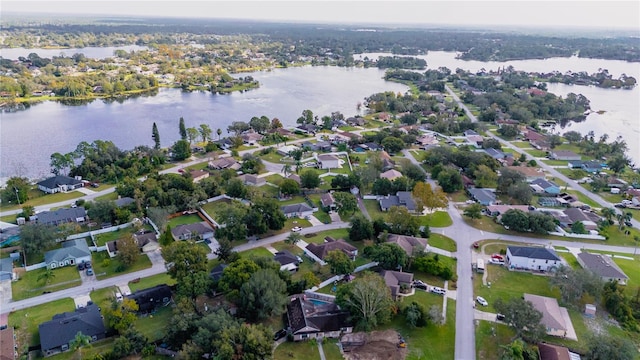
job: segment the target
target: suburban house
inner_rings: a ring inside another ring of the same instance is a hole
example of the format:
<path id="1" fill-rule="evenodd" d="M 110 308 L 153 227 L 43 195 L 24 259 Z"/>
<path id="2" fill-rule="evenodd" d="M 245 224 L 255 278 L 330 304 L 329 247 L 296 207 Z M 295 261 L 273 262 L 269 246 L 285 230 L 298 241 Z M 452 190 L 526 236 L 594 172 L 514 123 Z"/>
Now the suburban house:
<path id="1" fill-rule="evenodd" d="M 473 146 L 477 147 L 481 147 L 483 142 L 483 137 L 473 130 L 469 129 L 464 131 L 464 135 L 465 137 L 467 142 Z"/>
<path id="2" fill-rule="evenodd" d="M 365 119 L 362 117 L 358 116 L 356 117 L 350 117 L 346 119 L 346 123 L 352 126 L 364 126 L 365 122 Z"/>
<path id="3" fill-rule="evenodd" d="M 67 266 L 72 266 L 84 262 L 91 262 L 91 252 L 87 244 L 86 239 L 82 238 L 82 239 L 71 240 L 62 242 L 62 248 L 52 250 L 45 252 L 45 261 L 47 268 L 52 269 Z"/>
<path id="4" fill-rule="evenodd" d="M 331 192 L 326 192 L 328 193 L 323 193 L 320 198 L 321 204 L 323 208 L 329 211 L 335 210 L 336 209 L 336 205 L 335 200 Z"/>
<path id="5" fill-rule="evenodd" d="M 390 169 L 390 170 L 380 173 L 379 178 L 383 179 L 387 179 L 391 181 L 392 181 L 403 176 L 404 175 L 400 172 L 394 169 Z"/>
<path id="6" fill-rule="evenodd" d="M 126 296 L 126 298 L 133 300 L 138 304 L 138 313 L 149 313 L 154 311 L 157 307 L 168 305 L 171 301 L 172 294 L 171 289 L 167 284 L 161 284 L 153 287 L 136 291 L 132 294 Z"/>
<path id="7" fill-rule="evenodd" d="M 292 217 L 305 218 L 311 216 L 319 209 L 313 208 L 306 203 L 297 203 L 299 204 L 294 204 L 282 206 L 281 209 L 284 214 L 287 218 L 294 218 Z"/>
<path id="8" fill-rule="evenodd" d="M 156 233 L 152 231 L 142 231 L 134 234 L 133 237 L 137 244 L 141 252 L 145 253 L 153 251 L 159 249 L 159 242 L 158 244 Z M 106 243 L 107 251 L 110 257 L 116 257 L 118 250 L 118 244 L 121 240 L 114 240 Z"/>
<path id="9" fill-rule="evenodd" d="M 524 133 L 525 140 L 529 141 L 530 144 L 535 148 L 539 150 L 548 150 L 550 146 L 546 136 L 539 133 L 531 129 L 526 129 Z"/>
<path id="10" fill-rule="evenodd" d="M 504 165 L 509 166 L 514 163 L 514 159 L 513 154 L 509 153 L 505 153 L 497 149 L 491 148 L 487 148 L 489 149 L 484 149 L 483 152 L 484 152 Z"/>
<path id="11" fill-rule="evenodd" d="M 216 144 L 222 149 L 229 149 L 233 147 L 234 145 L 234 143 L 230 138 L 226 137 L 219 140 L 213 142 Z"/>
<path id="12" fill-rule="evenodd" d="M 395 163 L 392 159 L 390 155 L 385 151 L 380 151 L 379 156 L 382 160 L 382 164 L 383 166 L 381 170 L 386 171 L 395 167 Z"/>
<path id="13" fill-rule="evenodd" d="M 41 349 L 44 356 L 48 356 L 69 350 L 71 343 L 75 338 L 78 332 L 90 338 L 92 342 L 105 338 L 106 332 L 102 317 L 99 309 L 96 304 L 90 304 L 85 307 L 79 308 L 72 312 L 68 312 L 54 315 L 51 321 L 44 322 L 39 325 L 39 330 Z"/>
<path id="14" fill-rule="evenodd" d="M 534 167 L 518 166 L 508 166 L 507 168 L 511 170 L 516 171 L 523 175 L 526 179 L 526 181 L 530 183 L 537 179 L 545 179 L 545 174 L 543 170 L 539 168 Z"/>
<path id="15" fill-rule="evenodd" d="M 43 191 L 43 192 L 51 194 L 59 192 L 65 192 L 77 189 L 77 188 L 85 186 L 81 180 L 67 176 L 57 175 L 49 178 L 37 183 L 38 189 Z"/>
<path id="16" fill-rule="evenodd" d="M 584 252 L 578 253 L 577 259 L 578 263 L 584 268 L 601 277 L 605 281 L 616 281 L 622 285 L 626 285 L 629 278 L 610 257 L 602 254 L 597 254 Z"/>
<path id="17" fill-rule="evenodd" d="M 578 208 L 571 207 L 573 208 L 568 208 L 561 212 L 558 217 L 555 213 L 550 214 L 559 220 L 561 226 L 566 228 L 570 228 L 574 223 L 578 222 L 582 222 L 586 230 L 597 230 L 598 226 L 597 224 L 601 218 L 594 213 L 590 212 L 586 212 Z"/>
<path id="18" fill-rule="evenodd" d="M 545 179 L 536 179 L 529 184 L 533 192 L 537 194 L 545 193 L 550 194 L 560 194 L 560 187 L 554 183 Z"/>
<path id="19" fill-rule="evenodd" d="M 467 191 L 473 200 L 482 205 L 485 206 L 493 205 L 499 203 L 496 197 L 494 189 L 482 188 L 468 188 Z"/>
<path id="20" fill-rule="evenodd" d="M 335 250 L 341 250 L 353 260 L 354 260 L 358 254 L 358 249 L 341 238 L 337 240 L 330 237 L 325 237 L 324 243 L 320 244 L 311 243 L 306 246 L 305 250 L 312 253 L 317 258 L 323 261 L 328 252 Z"/>
<path id="21" fill-rule="evenodd" d="M 379 151 L 383 150 L 383 147 L 380 145 L 376 143 L 372 142 L 367 142 L 369 143 L 360 144 L 360 147 L 366 150 L 371 151 Z"/>
<path id="22" fill-rule="evenodd" d="M 429 146 L 436 145 L 440 142 L 439 141 L 434 135 L 426 134 L 425 134 L 420 136 L 416 139 L 416 143 L 422 148 L 428 147 Z"/>
<path id="23" fill-rule="evenodd" d="M 581 156 L 577 154 L 572 151 L 566 150 L 552 150 L 549 154 L 550 159 L 554 160 L 558 160 L 577 161 L 581 160 Z"/>
<path id="24" fill-rule="evenodd" d="M 284 156 L 289 156 L 290 153 L 294 151 L 300 150 L 300 148 L 294 145 L 286 145 L 281 147 L 276 150 L 277 154 Z"/>
<path id="25" fill-rule="evenodd" d="M 301 124 L 295 128 L 295 131 L 297 131 L 309 134 L 315 135 L 315 134 L 318 130 L 318 126 L 317 126 L 313 124 Z"/>
<path id="26" fill-rule="evenodd" d="M 570 352 L 568 348 L 560 346 L 544 343 L 538 343 L 539 360 L 580 360 L 581 358 L 579 354 L 574 353 Z"/>
<path id="27" fill-rule="evenodd" d="M 529 206 L 525 205 L 489 205 L 484 209 L 484 213 L 488 216 L 494 217 L 494 216 L 499 218 L 504 213 L 509 210 L 519 210 L 528 213 L 529 211 Z"/>
<path id="28" fill-rule="evenodd" d="M 298 266 L 299 262 L 298 257 L 294 255 L 290 252 L 285 250 L 274 253 L 274 260 L 280 264 L 280 271 L 285 271 L 294 272 L 298 270 Z"/>
<path id="29" fill-rule="evenodd" d="M 210 169 L 217 170 L 229 169 L 238 170 L 242 167 L 241 166 L 233 157 L 223 157 L 225 158 L 221 158 L 214 160 L 208 162 L 208 166 Z"/>
<path id="30" fill-rule="evenodd" d="M 353 326 L 349 320 L 351 314 L 347 311 L 340 310 L 338 306 L 333 303 L 316 303 L 306 300 L 304 295 L 298 295 L 292 297 L 287 305 L 287 312 L 288 328 L 293 337 L 294 341 L 320 338 L 337 338 L 346 333 L 351 333 L 353 330 Z"/>
<path id="31" fill-rule="evenodd" d="M 172 229 L 171 228 L 172 237 L 176 240 L 191 240 L 202 241 L 212 239 L 214 235 L 214 231 L 212 227 L 206 222 L 203 221 L 198 223 L 186 224 L 179 225 Z"/>
<path id="32" fill-rule="evenodd" d="M 380 207 L 382 211 L 387 211 L 393 206 L 405 207 L 411 213 L 417 213 L 417 205 L 412 196 L 412 193 L 408 191 L 399 191 L 394 195 L 389 195 L 384 197 L 379 200 Z"/>
<path id="33" fill-rule="evenodd" d="M 266 184 L 266 180 L 265 179 L 253 174 L 243 174 L 238 177 L 245 185 L 256 186 L 261 186 Z"/>
<path id="34" fill-rule="evenodd" d="M 10 280 L 14 280 L 13 265 L 13 258 L 9 257 L 5 258 L 1 258 L 0 261 L 0 281 Z"/>
<path id="35" fill-rule="evenodd" d="M 293 135 L 293 132 L 283 128 L 275 128 L 277 129 L 272 129 L 267 132 L 271 134 L 273 133 L 276 133 L 283 136 L 287 137 Z"/>
<path id="36" fill-rule="evenodd" d="M 315 143 L 309 142 L 311 141 L 306 141 L 301 144 L 301 147 L 306 150 L 311 151 L 331 151 L 331 149 L 332 145 L 328 142 L 324 141 L 320 141 Z"/>
<path id="37" fill-rule="evenodd" d="M 340 168 L 340 161 L 338 157 L 334 155 L 330 154 L 320 154 L 322 155 L 317 155 L 317 160 L 320 165 L 321 170 L 322 169 L 332 169 Z"/>
<path id="38" fill-rule="evenodd" d="M 569 169 L 581 169 L 583 164 L 583 161 L 579 160 L 574 160 L 572 161 L 568 161 L 568 163 L 567 165 Z"/>
<path id="39" fill-rule="evenodd" d="M 263 135 L 260 134 L 252 131 L 244 133 L 240 136 L 242 139 L 244 144 L 251 146 L 255 145 L 256 144 L 261 140 L 263 139 Z"/>
<path id="40" fill-rule="evenodd" d="M 200 170 L 194 170 L 189 173 L 193 183 L 197 183 L 209 177 L 210 173 L 208 171 Z"/>
<path id="41" fill-rule="evenodd" d="M 589 161 L 582 162 L 581 168 L 585 171 L 591 173 L 598 173 L 603 170 L 602 169 L 606 167 L 606 164 L 602 164 L 601 162 L 591 160 Z"/>
<path id="42" fill-rule="evenodd" d="M 555 251 L 555 250 L 543 247 L 531 247 L 507 246 L 506 263 L 509 269 L 518 269 L 542 271 L 548 271 L 561 265 L 562 261 Z"/>
<path id="43" fill-rule="evenodd" d="M 622 179 L 616 177 L 610 176 L 607 180 L 607 187 L 612 188 L 622 189 L 626 189 L 629 185 L 628 182 Z"/>
<path id="44" fill-rule="evenodd" d="M 56 226 L 61 224 L 73 222 L 80 223 L 84 222 L 87 218 L 87 214 L 84 207 L 77 207 L 73 208 L 62 208 L 52 211 L 44 211 L 36 214 L 37 222 L 40 224 L 51 225 Z"/>
<path id="45" fill-rule="evenodd" d="M 0 360 L 15 360 L 18 356 L 16 338 L 14 333 L 14 329 L 11 325 L 0 330 Z"/>
<path id="46" fill-rule="evenodd" d="M 542 313 L 541 323 L 546 329 L 547 334 L 554 336 L 565 337 L 567 333 L 567 326 L 564 319 L 563 312 L 567 312 L 566 308 L 560 308 L 556 299 L 553 298 L 535 295 L 524 293 L 524 300 L 530 302 L 536 310 Z M 568 318 L 568 312 L 566 317 Z"/>
<path id="47" fill-rule="evenodd" d="M 399 271 L 384 270 L 380 273 L 384 280 L 386 284 L 390 289 L 392 298 L 396 300 L 404 293 L 403 289 L 410 290 L 411 288 L 411 284 L 413 281 L 413 273 L 400 272 Z"/>
<path id="48" fill-rule="evenodd" d="M 407 254 L 410 257 L 421 251 L 426 251 L 427 243 L 428 239 L 410 236 L 393 234 L 388 234 L 386 242 L 389 243 L 394 243 L 401 247 Z"/>

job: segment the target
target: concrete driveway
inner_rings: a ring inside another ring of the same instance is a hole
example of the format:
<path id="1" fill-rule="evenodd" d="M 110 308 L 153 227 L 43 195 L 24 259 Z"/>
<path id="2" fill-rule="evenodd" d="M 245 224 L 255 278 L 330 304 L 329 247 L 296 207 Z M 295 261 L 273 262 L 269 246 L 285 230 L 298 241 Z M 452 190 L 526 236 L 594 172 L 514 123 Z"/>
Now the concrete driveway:
<path id="1" fill-rule="evenodd" d="M 4 281 L 0 281 L 0 304 L 5 304 L 9 303 L 12 299 L 12 293 L 11 280 L 2 280 Z"/>

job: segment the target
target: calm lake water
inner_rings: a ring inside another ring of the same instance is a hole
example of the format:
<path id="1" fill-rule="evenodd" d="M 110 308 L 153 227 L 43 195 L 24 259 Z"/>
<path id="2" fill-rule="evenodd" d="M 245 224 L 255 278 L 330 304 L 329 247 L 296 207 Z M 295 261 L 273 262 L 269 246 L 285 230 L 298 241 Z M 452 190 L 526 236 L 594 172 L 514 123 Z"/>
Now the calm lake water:
<path id="1" fill-rule="evenodd" d="M 178 139 L 178 118 L 184 116 L 187 127 L 196 127 L 203 123 L 208 123 L 214 132 L 220 127 L 226 136 L 226 128 L 233 121 L 248 121 L 254 116 L 278 117 L 285 125 L 293 125 L 304 109 L 310 109 L 320 117 L 337 110 L 348 116 L 357 115 L 356 105 L 369 95 L 383 91 L 404 92 L 408 88 L 404 85 L 383 81 L 384 71 L 376 69 L 349 69 L 333 67 L 302 67 L 244 74 L 252 76 L 261 82 L 261 88 L 246 92 L 222 95 L 200 92 L 185 93 L 177 89 L 161 89 L 156 96 L 133 98 L 120 103 L 97 100 L 87 105 L 69 106 L 53 102 L 38 104 L 25 111 L 0 114 L 0 177 L 17 175 L 39 178 L 49 176 L 49 158 L 52 153 L 73 151 L 80 141 L 110 140 L 123 149 L 130 149 L 137 145 L 152 145 L 151 132 L 152 123 L 157 122 L 163 147 L 168 146 Z M 572 123 L 560 131 L 576 130 L 584 134 L 593 129 L 597 137 L 606 132 L 613 141 L 620 134 L 630 147 L 629 156 L 640 165 L 640 89 L 626 90 L 601 89 L 594 87 L 548 84 L 549 91 L 565 97 L 568 92 L 581 93 L 591 100 L 592 110 L 605 110 L 603 115 L 591 114 L 582 123 Z M 447 67 L 453 70 L 457 68 L 474 71 L 482 69 L 491 70 L 510 65 L 519 70 L 546 72 L 555 71 L 585 71 L 592 73 L 604 67 L 616 78 L 623 72 L 640 80 L 640 64 L 620 61 L 567 58 L 513 61 L 501 63 L 457 60 L 452 52 L 431 52 L 423 57 L 430 68 Z M 37 49 L 24 50 L 18 56 L 26 56 L 30 52 L 42 53 Z M 105 56 L 111 56 L 116 48 L 103 48 Z M 86 54 L 85 49 L 73 49 L 69 56 L 80 51 Z M 361 54 L 371 58 L 382 54 Z M 99 57 L 99 53 L 91 53 L 91 57 Z"/>

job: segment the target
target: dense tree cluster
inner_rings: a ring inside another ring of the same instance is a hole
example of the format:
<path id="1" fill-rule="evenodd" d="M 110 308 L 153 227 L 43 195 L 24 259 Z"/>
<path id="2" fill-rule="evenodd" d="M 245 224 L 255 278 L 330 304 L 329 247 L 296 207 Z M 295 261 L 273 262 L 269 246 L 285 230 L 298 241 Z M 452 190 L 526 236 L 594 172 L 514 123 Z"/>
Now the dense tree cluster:
<path id="1" fill-rule="evenodd" d="M 425 60 L 413 57 L 386 56 L 382 56 L 378 58 L 376 63 L 377 67 L 383 69 L 389 68 L 408 69 L 413 69 L 420 70 L 426 68 L 427 63 Z"/>
<path id="2" fill-rule="evenodd" d="M 557 226 L 555 218 L 553 216 L 539 212 L 528 212 L 528 213 L 518 209 L 509 209 L 501 216 L 500 221 L 504 226 L 511 230 L 521 232 L 531 232 L 539 234 L 546 234 L 555 230 Z"/>

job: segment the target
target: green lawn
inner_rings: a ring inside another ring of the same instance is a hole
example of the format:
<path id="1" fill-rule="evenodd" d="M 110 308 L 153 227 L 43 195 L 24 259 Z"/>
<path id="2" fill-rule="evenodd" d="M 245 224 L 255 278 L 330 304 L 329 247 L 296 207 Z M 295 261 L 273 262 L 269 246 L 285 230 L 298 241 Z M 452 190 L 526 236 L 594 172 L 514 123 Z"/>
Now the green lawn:
<path id="1" fill-rule="evenodd" d="M 273 174 L 266 177 L 265 178 L 266 182 L 274 184 L 279 186 L 280 184 L 284 179 L 284 177 L 280 175 L 276 174 Z"/>
<path id="2" fill-rule="evenodd" d="M 129 227 L 113 231 L 100 234 L 94 236 L 97 246 L 104 246 L 108 242 L 124 238 L 128 235 L 131 235 L 135 233 L 135 229 L 133 226 L 129 226 Z M 90 241 L 87 242 L 90 243 Z"/>
<path id="3" fill-rule="evenodd" d="M 0 206 L 0 211 L 7 211 L 9 210 L 20 209 L 24 206 L 40 206 L 75 199 L 84 196 L 84 194 L 78 191 L 75 191 L 64 193 L 46 194 L 41 191 L 36 189 L 33 189 L 28 192 L 29 199 L 27 202 L 20 205 L 15 204 L 7 206 Z"/>
<path id="4" fill-rule="evenodd" d="M 527 153 L 534 157 L 539 158 L 545 158 L 546 154 L 547 155 L 546 151 L 545 151 L 533 149 L 531 150 L 526 150 Z"/>
<path id="5" fill-rule="evenodd" d="M 118 271 L 121 264 L 121 262 L 118 257 L 110 258 L 106 251 L 96 252 L 92 253 L 93 270 L 97 279 L 102 280 L 108 278 L 149 268 L 152 266 L 151 262 L 147 256 L 143 254 L 140 255 L 134 264 L 126 268 L 122 271 Z"/>
<path id="6" fill-rule="evenodd" d="M 582 268 L 581 267 L 576 258 L 574 255 L 568 252 L 557 252 L 557 254 L 565 260 L 571 268 L 576 269 Z"/>
<path id="7" fill-rule="evenodd" d="M 455 241 L 445 236 L 440 234 L 432 233 L 427 241 L 429 245 L 440 249 L 453 252 L 457 251 L 457 245 Z"/>
<path id="8" fill-rule="evenodd" d="M 38 330 L 38 325 L 43 322 L 51 320 L 53 315 L 66 312 L 74 311 L 75 307 L 74 301 L 70 298 L 64 298 L 43 304 L 10 313 L 8 319 L 9 325 L 15 327 L 17 331 L 21 331 L 26 330 L 30 346 L 38 345 L 40 342 Z"/>
<path id="9" fill-rule="evenodd" d="M 327 224 L 331 223 L 331 218 L 329 214 L 322 210 L 319 210 L 313 214 L 315 218 L 316 218 L 323 223 Z"/>
<path id="10" fill-rule="evenodd" d="M 163 274 L 158 274 L 148 277 L 140 279 L 140 281 L 136 283 L 132 282 L 129 282 L 129 287 L 132 292 L 139 290 L 153 287 L 157 285 L 164 284 L 171 286 L 176 284 L 176 280 L 172 278 L 166 273 L 161 273 Z"/>
<path id="11" fill-rule="evenodd" d="M 94 200 L 96 201 L 103 200 L 116 200 L 118 199 L 118 195 L 116 192 L 112 192 L 98 197 Z"/>
<path id="12" fill-rule="evenodd" d="M 307 234 L 303 236 L 303 240 L 308 243 L 315 243 L 319 244 L 324 242 L 324 238 L 328 236 L 337 239 L 348 239 L 348 229 L 337 229 L 335 230 L 330 230 L 311 234 Z"/>
<path id="13" fill-rule="evenodd" d="M 299 195 L 295 195 L 297 196 L 294 196 L 290 199 L 282 201 L 279 201 L 279 205 L 282 206 L 301 203 L 306 203 L 306 201 L 303 196 Z"/>
<path id="14" fill-rule="evenodd" d="M 275 350 L 273 356 L 273 360 L 319 360 L 320 358 L 318 348 L 316 343 L 311 341 L 301 341 L 299 342 L 285 342 L 279 345 Z"/>
<path id="15" fill-rule="evenodd" d="M 266 161 L 274 163 L 280 163 L 280 162 L 283 157 L 283 156 L 279 154 L 275 151 L 273 151 L 267 154 L 260 154 L 259 157 Z"/>
<path id="16" fill-rule="evenodd" d="M 159 340 L 163 338 L 170 319 L 172 314 L 172 306 L 166 306 L 161 308 L 160 308 L 152 314 L 139 317 L 134 324 L 136 328 L 152 342 Z"/>
<path id="17" fill-rule="evenodd" d="M 337 344 L 337 340 L 335 339 L 324 339 L 323 342 L 323 349 L 325 356 L 326 360 L 341 360 L 344 358 L 343 357 Z"/>
<path id="18" fill-rule="evenodd" d="M 204 221 L 196 214 L 187 214 L 189 215 L 184 215 L 175 217 L 169 220 L 167 225 L 172 227 L 170 228 L 174 228 L 179 225 L 198 223 Z"/>
<path id="19" fill-rule="evenodd" d="M 598 208 L 601 207 L 598 203 L 594 201 L 582 193 L 575 190 L 569 189 L 565 191 L 570 194 L 575 195 L 578 199 L 581 202 L 594 208 Z"/>
<path id="20" fill-rule="evenodd" d="M 490 287 L 482 285 L 482 274 L 474 274 L 474 296 L 482 296 L 488 301 L 489 307 L 482 307 L 482 310 L 496 312 L 493 305 L 498 298 L 505 300 L 515 297 L 521 297 L 525 293 L 558 298 L 558 291 L 550 288 L 548 276 L 536 275 L 526 272 L 522 272 L 510 271 L 501 266 L 490 265 L 485 268 L 488 273 L 487 283 L 492 283 Z"/>
<path id="21" fill-rule="evenodd" d="M 635 260 L 631 260 L 615 257 L 613 259 L 614 261 L 629 278 L 626 286 L 628 295 L 636 295 L 636 289 L 640 287 L 640 255 L 636 255 Z M 625 255 L 630 257 L 630 255 Z"/>
<path id="22" fill-rule="evenodd" d="M 114 346 L 115 337 L 110 337 L 90 344 L 90 346 L 82 348 L 82 359 L 88 359 L 92 358 L 97 355 L 106 353 L 112 351 Z M 69 351 L 62 353 L 47 358 L 53 360 L 73 360 L 77 359 L 81 355 L 78 353 Z M 150 359 L 149 357 L 144 359 Z"/>
<path id="23" fill-rule="evenodd" d="M 476 352 L 476 356 L 478 359 L 491 360 L 500 360 L 500 353 L 499 349 L 501 345 L 506 345 L 510 343 L 515 334 L 515 333 L 509 326 L 486 321 L 479 321 L 479 325 L 475 328 Z"/>
<path id="24" fill-rule="evenodd" d="M 17 220 L 17 214 L 11 214 L 13 215 L 8 215 L 0 217 L 0 221 L 9 223 L 16 224 L 17 223 L 16 218 Z"/>
<path id="25" fill-rule="evenodd" d="M 51 279 L 49 284 L 45 284 L 45 279 L 37 279 L 40 275 L 46 272 L 45 268 L 24 272 L 19 275 L 19 280 L 11 283 L 12 287 L 12 297 L 14 301 L 28 298 L 40 295 L 45 291 L 53 292 L 81 285 L 79 272 L 75 266 L 68 266 L 61 268 L 53 269 L 54 278 Z"/>
<path id="26" fill-rule="evenodd" d="M 427 225 L 430 227 L 447 227 L 452 225 L 453 223 L 447 211 L 437 211 L 432 214 L 424 216 L 419 217 L 421 225 Z"/>
<path id="27" fill-rule="evenodd" d="M 386 219 L 387 217 L 387 213 L 382 211 L 380 208 L 379 202 L 375 200 L 363 200 L 365 207 L 371 218 L 373 220 L 380 218 Z"/>
<path id="28" fill-rule="evenodd" d="M 464 202 L 469 199 L 469 198 L 465 192 L 463 191 L 459 191 L 457 192 L 448 194 L 450 201 L 455 202 Z"/>
<path id="29" fill-rule="evenodd" d="M 109 287 L 92 291 L 90 294 L 91 300 L 102 309 L 109 307 L 115 298 L 115 293 L 119 290 L 114 286 Z"/>
<path id="30" fill-rule="evenodd" d="M 511 141 L 511 144 L 519 148 L 524 149 L 528 149 L 532 148 L 531 144 L 529 142 L 523 141 Z"/>
<path id="31" fill-rule="evenodd" d="M 263 197 L 277 198 L 279 195 L 279 189 L 278 187 L 267 184 L 264 185 L 259 187 L 252 187 L 248 190 L 256 191 L 259 195 L 261 192 Z M 279 175 L 273 175 L 271 176 L 279 177 Z M 281 176 L 280 179 L 282 179 Z"/>
<path id="32" fill-rule="evenodd" d="M 567 166 L 568 162 L 565 160 L 544 160 L 543 163 L 544 163 L 551 166 Z"/>
<path id="33" fill-rule="evenodd" d="M 253 257 L 273 257 L 273 254 L 265 248 L 263 247 L 259 247 L 244 251 L 240 253 L 244 257 L 252 258 Z"/>

